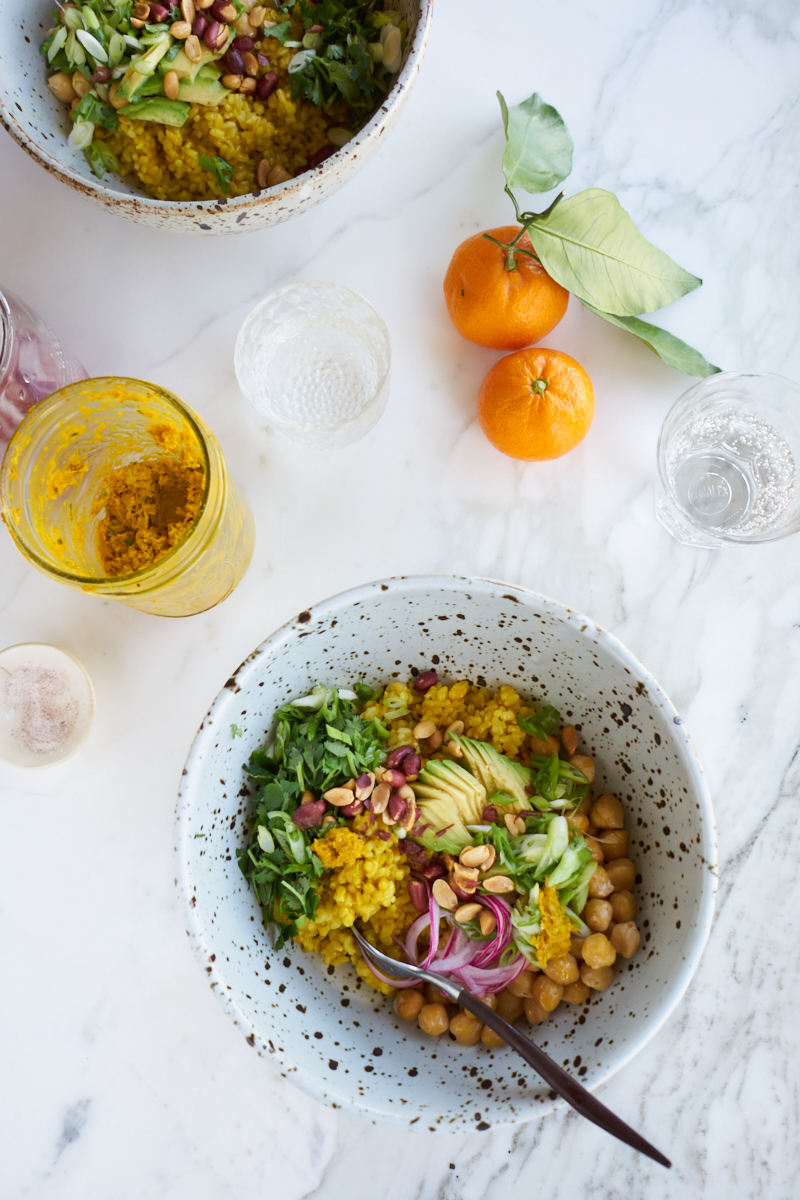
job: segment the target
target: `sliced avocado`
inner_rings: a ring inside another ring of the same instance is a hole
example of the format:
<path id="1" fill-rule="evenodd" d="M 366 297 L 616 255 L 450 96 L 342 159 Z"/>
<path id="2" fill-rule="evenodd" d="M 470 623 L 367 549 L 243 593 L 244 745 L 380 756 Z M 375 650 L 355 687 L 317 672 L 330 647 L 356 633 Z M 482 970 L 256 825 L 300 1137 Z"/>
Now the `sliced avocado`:
<path id="1" fill-rule="evenodd" d="M 138 89 L 136 93 L 136 102 L 148 97 L 159 95 L 163 96 L 163 79 L 157 72 L 145 81 Z"/>
<path id="2" fill-rule="evenodd" d="M 210 65 L 201 71 L 194 82 L 187 79 L 179 79 L 178 100 L 202 105 L 217 106 L 222 103 L 229 94 L 229 90 L 220 83 L 220 76 L 218 70 Z"/>
<path id="3" fill-rule="evenodd" d="M 480 823 L 486 798 L 485 790 L 475 777 L 457 763 L 431 760 L 412 786 L 419 805 L 420 815 L 418 823 L 432 825 L 429 841 L 422 843 L 438 850 L 446 849 L 441 839 L 434 835 L 445 830 L 448 843 L 453 843 L 459 850 L 472 843 L 472 838 L 465 825 Z"/>
<path id="4" fill-rule="evenodd" d="M 165 97 L 151 97 L 132 104 L 121 110 L 121 114 L 132 120 L 148 121 L 170 126 L 181 127 L 188 118 L 190 106 L 177 100 L 171 100 Z"/>
<path id="5" fill-rule="evenodd" d="M 131 101 L 138 95 L 145 82 L 151 78 L 162 59 L 170 47 L 170 39 L 166 38 L 161 42 L 154 45 L 141 57 L 141 63 L 151 69 L 141 73 L 135 70 L 132 66 L 128 68 L 120 83 L 118 94 Z"/>
<path id="6" fill-rule="evenodd" d="M 481 783 L 487 794 L 502 792 L 514 798 L 515 804 L 508 804 L 503 811 L 516 812 L 531 808 L 531 799 L 525 788 L 533 784 L 534 771 L 515 762 L 500 753 L 488 743 L 459 736 L 451 735 L 453 741 L 462 748 L 465 763 Z"/>
<path id="7" fill-rule="evenodd" d="M 164 75 L 173 70 L 178 76 L 179 81 L 184 80 L 194 82 L 202 68 L 213 62 L 215 58 L 215 53 L 208 49 L 205 45 L 201 44 L 201 58 L 196 62 L 188 58 L 182 48 L 170 62 L 160 61 L 159 72 Z"/>

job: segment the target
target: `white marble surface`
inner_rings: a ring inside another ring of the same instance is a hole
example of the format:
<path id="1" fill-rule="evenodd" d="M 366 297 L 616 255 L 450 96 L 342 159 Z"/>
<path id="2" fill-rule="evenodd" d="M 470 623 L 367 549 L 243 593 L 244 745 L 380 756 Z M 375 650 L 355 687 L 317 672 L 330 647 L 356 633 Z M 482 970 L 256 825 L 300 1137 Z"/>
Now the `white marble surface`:
<path id="1" fill-rule="evenodd" d="M 460 238 L 510 218 L 500 181 L 501 136 L 495 88 L 515 102 L 536 89 L 563 112 L 577 143 L 571 190 L 593 184 L 613 189 L 649 236 L 706 284 L 662 315 L 666 325 L 724 367 L 763 367 L 800 379 L 798 248 L 800 12 L 794 0 L 570 0 L 566 2 L 439 0 L 424 71 L 398 127 L 380 153 L 346 189 L 293 224 L 236 239 L 199 241 L 142 229 L 91 207 L 56 183 L 6 137 L 0 137 L 0 281 L 34 305 L 95 373 L 135 374 L 173 387 L 209 420 L 257 515 L 258 547 L 246 581 L 220 609 L 175 623 L 68 592 L 31 570 L 0 531 L 0 641 L 53 640 L 81 657 L 97 686 L 98 718 L 88 746 L 69 764 L 30 775 L 0 765 L 0 1196 L 52 1200 L 214 1200 L 218 1197 L 347 1200 L 573 1195 L 606 1200 L 757 1197 L 779 1200 L 798 1194 L 798 964 L 790 945 L 800 898 L 796 869 L 800 631 L 799 540 L 701 552 L 676 545 L 653 519 L 654 442 L 665 412 L 689 381 L 575 303 L 548 342 L 578 357 L 595 380 L 598 413 L 587 441 L 565 460 L 523 467 L 494 453 L 475 423 L 475 391 L 496 355 L 459 340 L 442 309 L 441 276 Z M 719 910 L 705 958 L 681 1009 L 650 1045 L 600 1095 L 675 1159 L 669 1175 L 566 1112 L 517 1128 L 464 1137 L 399 1133 L 323 1108 L 269 1072 L 222 1013 L 189 950 L 173 880 L 173 804 L 183 759 L 204 710 L 234 666 L 276 626 L 317 599 L 384 574 L 419 572 L 481 572 L 536 588 L 584 610 L 619 635 L 659 678 L 684 714 L 706 768 L 717 808 L 721 866 Z M 236 330 L 257 297 L 294 279 L 334 279 L 365 294 L 388 321 L 396 360 L 388 412 L 365 442 L 337 454 L 303 454 L 260 430 L 236 388 L 231 359 Z"/>

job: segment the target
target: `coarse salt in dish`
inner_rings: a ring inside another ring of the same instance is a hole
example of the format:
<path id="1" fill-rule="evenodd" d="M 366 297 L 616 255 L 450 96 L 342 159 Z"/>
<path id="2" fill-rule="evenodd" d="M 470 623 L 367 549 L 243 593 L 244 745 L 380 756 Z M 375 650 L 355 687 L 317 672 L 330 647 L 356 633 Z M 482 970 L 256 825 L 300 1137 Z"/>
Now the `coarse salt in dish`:
<path id="1" fill-rule="evenodd" d="M 87 738 L 94 718 L 95 706 L 93 687 L 84 667 L 68 652 L 56 646 L 42 643 L 25 643 L 9 647 L 0 652 L 0 758 L 16 766 L 30 768 L 55 765 L 71 757 Z"/>

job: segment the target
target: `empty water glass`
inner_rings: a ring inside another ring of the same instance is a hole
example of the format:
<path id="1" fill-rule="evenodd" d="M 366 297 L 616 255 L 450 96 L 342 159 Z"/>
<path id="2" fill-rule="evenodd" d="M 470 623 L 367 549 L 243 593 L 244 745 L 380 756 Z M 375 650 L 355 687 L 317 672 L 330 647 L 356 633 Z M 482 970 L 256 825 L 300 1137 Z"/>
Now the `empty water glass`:
<path id="1" fill-rule="evenodd" d="M 662 426 L 658 446 L 657 517 L 676 540 L 689 545 L 713 548 L 725 543 L 752 543 L 778 539 L 800 530 L 800 492 L 796 465 L 800 459 L 800 386 L 776 374 L 751 372 L 725 372 L 709 377 L 687 390 L 674 404 Z"/>
<path id="2" fill-rule="evenodd" d="M 237 339 L 234 360 L 236 375 L 243 393 L 273 428 L 297 444 L 321 448 L 343 447 L 363 437 L 377 422 L 388 400 L 391 353 L 388 331 L 382 319 L 363 297 L 346 287 L 330 283 L 312 282 L 287 286 L 264 299 L 248 314 Z"/>

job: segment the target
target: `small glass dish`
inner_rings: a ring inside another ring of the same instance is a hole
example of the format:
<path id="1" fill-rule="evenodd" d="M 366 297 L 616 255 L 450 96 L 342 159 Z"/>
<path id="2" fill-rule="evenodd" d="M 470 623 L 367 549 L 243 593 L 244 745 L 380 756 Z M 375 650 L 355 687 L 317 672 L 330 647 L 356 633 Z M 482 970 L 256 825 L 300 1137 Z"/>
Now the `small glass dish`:
<path id="1" fill-rule="evenodd" d="M 249 313 L 238 335 L 234 357 L 235 372 L 242 392 L 271 426 L 295 444 L 323 449 L 343 447 L 357 441 L 375 426 L 388 400 L 391 357 L 389 333 L 383 320 L 365 299 L 350 289 L 333 283 L 311 282 L 288 286 L 266 297 Z"/>
<path id="2" fill-rule="evenodd" d="M 725 543 L 750 544 L 783 538 L 800 530 L 800 488 L 797 481 L 800 458 L 800 385 L 773 373 L 725 372 L 711 376 L 688 389 L 669 410 L 659 435 L 656 510 L 659 521 L 679 543 L 713 549 Z"/>
<path id="3" fill-rule="evenodd" d="M 57 646 L 44 643 L 21 643 L 0 651 L 0 759 L 24 769 L 56 765 L 73 756 L 88 737 L 95 715 L 95 698 L 91 680 L 81 663 L 69 652 Z"/>

